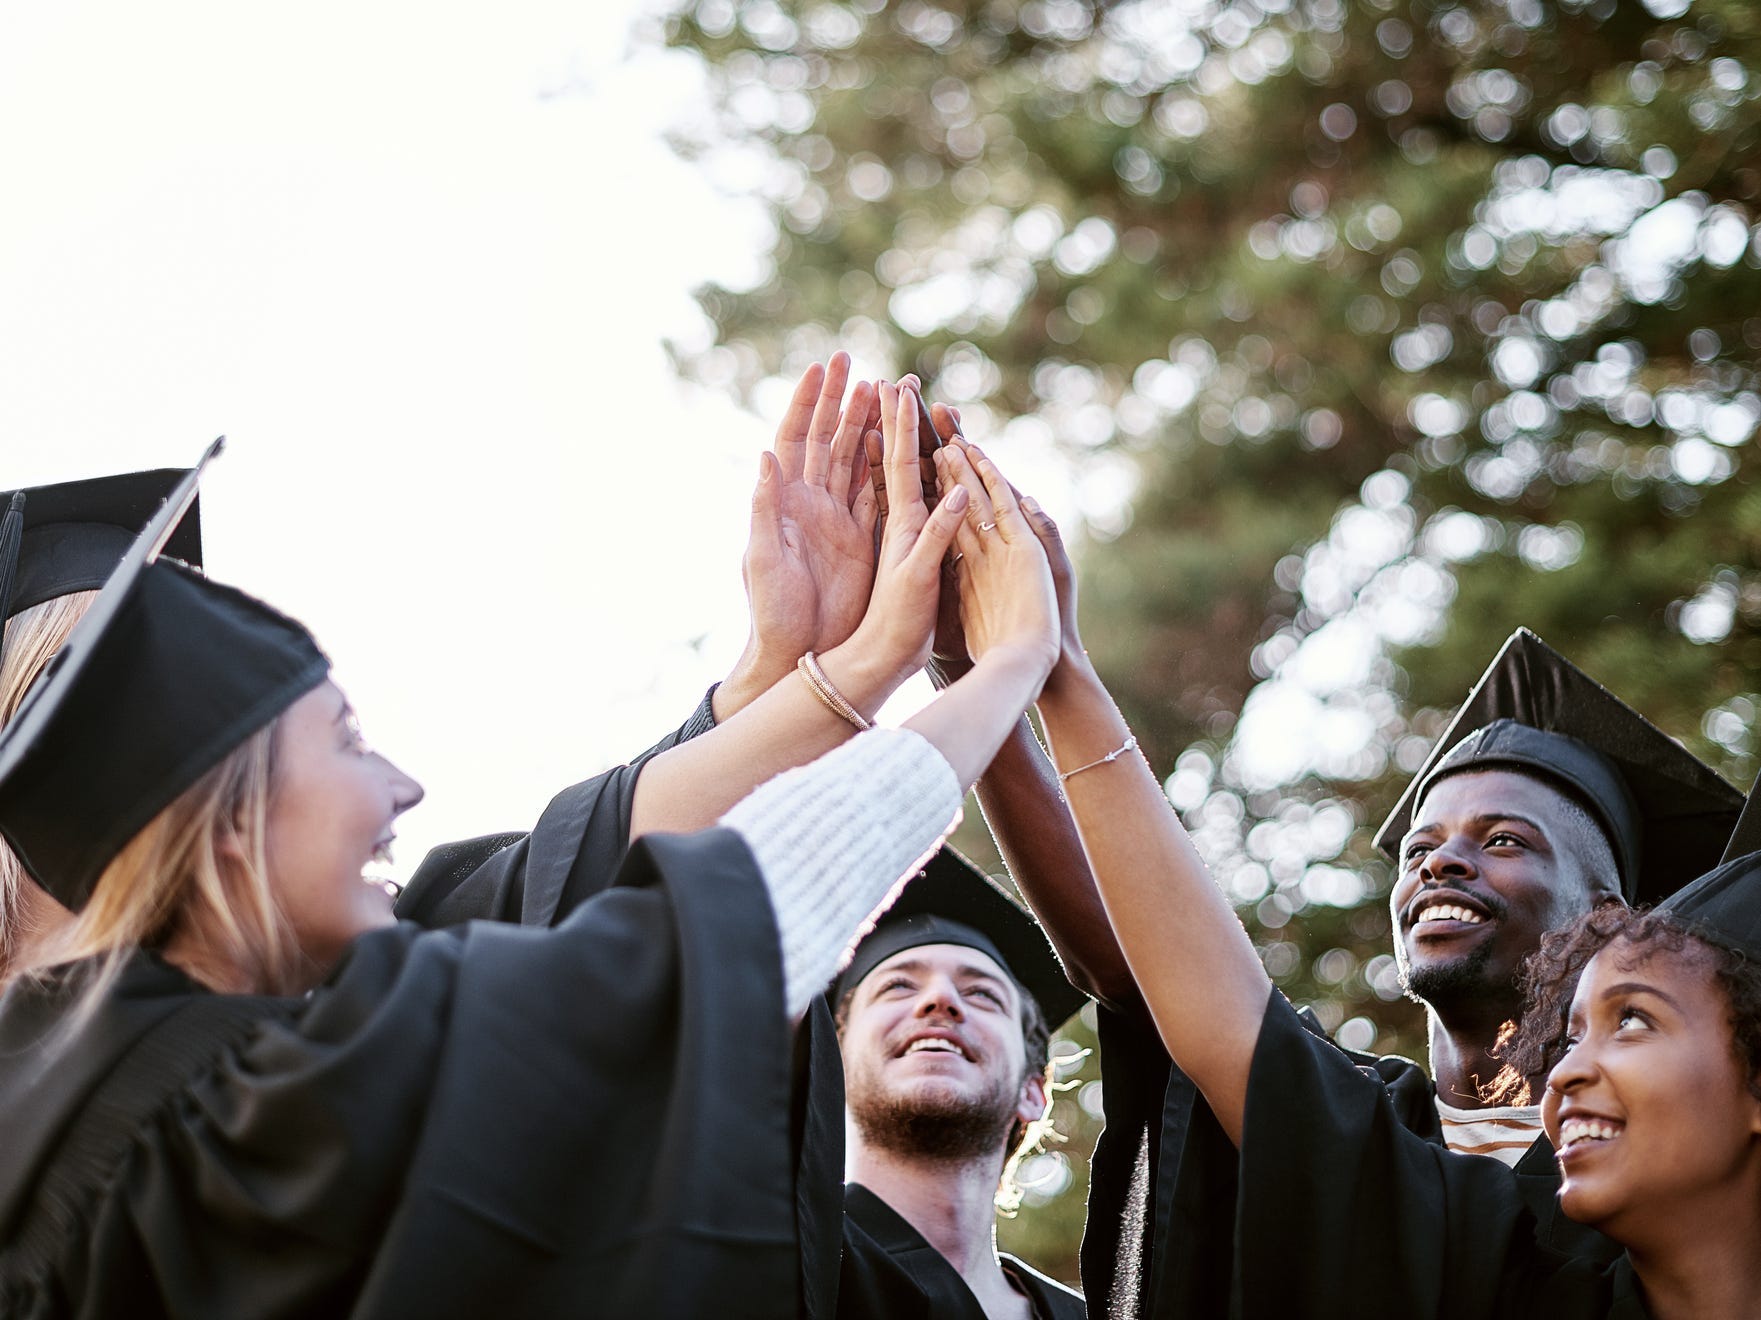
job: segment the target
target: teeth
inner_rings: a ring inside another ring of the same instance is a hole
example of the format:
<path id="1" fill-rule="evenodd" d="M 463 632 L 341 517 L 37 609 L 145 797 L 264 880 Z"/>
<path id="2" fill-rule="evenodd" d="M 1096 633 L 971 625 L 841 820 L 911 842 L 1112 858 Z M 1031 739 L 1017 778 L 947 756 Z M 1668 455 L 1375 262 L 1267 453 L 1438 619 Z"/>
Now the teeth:
<path id="1" fill-rule="evenodd" d="M 1561 1149 L 1583 1141 L 1602 1141 L 1611 1140 L 1619 1134 L 1619 1125 L 1596 1119 L 1573 1118 L 1565 1121 L 1561 1128 Z"/>
<path id="2" fill-rule="evenodd" d="M 385 865 L 392 864 L 391 840 L 376 843 L 370 855 L 372 861 Z"/>
<path id="3" fill-rule="evenodd" d="M 957 1054 L 961 1053 L 958 1047 L 948 1041 L 937 1038 L 920 1038 L 907 1047 L 906 1054 L 927 1051 L 945 1052 Z"/>
<path id="4" fill-rule="evenodd" d="M 1480 924 L 1486 919 L 1480 914 L 1460 905 L 1450 904 L 1434 904 L 1421 909 L 1416 918 L 1416 923 L 1431 921 L 1452 920 L 1459 921 L 1469 924 Z"/>

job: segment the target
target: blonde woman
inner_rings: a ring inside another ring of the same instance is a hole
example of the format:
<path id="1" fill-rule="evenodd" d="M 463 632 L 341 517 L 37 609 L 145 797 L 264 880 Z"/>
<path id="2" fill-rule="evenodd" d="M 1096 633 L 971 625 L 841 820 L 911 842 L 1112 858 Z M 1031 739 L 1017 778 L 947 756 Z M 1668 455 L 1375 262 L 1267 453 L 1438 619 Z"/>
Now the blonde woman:
<path id="1" fill-rule="evenodd" d="M 1041 684 L 1055 656 L 1056 610 L 1043 555 L 1017 519 L 987 519 L 985 550 L 966 554 L 975 671 L 899 730 L 875 730 L 763 786 L 704 833 L 640 841 L 614 883 L 551 931 L 479 924 L 443 933 L 392 925 L 387 899 L 360 875 L 421 791 L 365 744 L 309 633 L 256 600 L 163 563 L 125 563 L 57 671 L 0 737 L 0 828 L 36 877 L 78 914 L 0 1000 L 0 1312 L 10 1316 L 553 1315 L 788 1316 L 797 1310 L 795 1204 L 790 1165 L 790 1026 L 824 985 L 859 923 L 952 825 L 961 797 Z M 850 640 L 772 688 L 724 727 L 757 720 L 772 738 L 822 739 L 828 723 L 862 723 L 927 654 L 943 553 L 971 502 L 953 492 L 929 515 L 916 485 L 915 401 L 882 390 L 902 441 L 888 467 L 890 513 L 871 607 Z"/>
<path id="2" fill-rule="evenodd" d="M 156 470 L 62 483 L 0 494 L 0 582 L 11 583 L 0 604 L 0 728 L 9 720 L 139 532 L 185 472 L 178 470 Z M 27 876 L 5 845 L 0 842 L 0 984 L 19 951 L 64 922 L 69 914 Z M 194 565 L 202 563 L 199 509 L 192 507 L 173 533 L 165 553 Z M 19 538 L 14 542 L 4 528 L 9 517 Z"/>

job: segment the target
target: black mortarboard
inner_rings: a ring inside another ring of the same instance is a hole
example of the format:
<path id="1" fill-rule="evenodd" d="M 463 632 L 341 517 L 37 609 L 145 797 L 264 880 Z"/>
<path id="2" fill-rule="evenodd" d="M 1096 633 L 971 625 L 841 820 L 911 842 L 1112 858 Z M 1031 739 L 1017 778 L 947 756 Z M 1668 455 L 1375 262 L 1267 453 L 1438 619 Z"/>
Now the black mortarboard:
<path id="1" fill-rule="evenodd" d="M 259 601 L 157 556 L 192 500 L 202 468 L 219 449 L 218 441 L 147 524 L 7 727 L 0 731 L 0 832 L 41 886 L 70 909 L 82 908 L 106 866 L 151 819 L 230 752 L 322 680 L 329 664 L 306 629 Z"/>
<path id="2" fill-rule="evenodd" d="M 1749 793 L 1737 822 L 1728 839 L 1721 860 L 1721 864 L 1753 852 L 1761 851 L 1761 776 L 1758 776 Z"/>
<path id="3" fill-rule="evenodd" d="M 1610 839 L 1625 896 L 1633 903 L 1656 901 L 1714 865 L 1737 820 L 1744 797 L 1710 768 L 1527 630 L 1518 628 L 1486 670 L 1377 835 L 1376 845 L 1392 857 L 1412 823 L 1412 813 L 1432 785 L 1443 776 L 1469 770 L 1506 768 L 1537 776 L 1559 787 L 1594 815 Z"/>
<path id="4" fill-rule="evenodd" d="M 1700 927 L 1727 944 L 1739 948 L 1751 958 L 1761 961 L 1761 852 L 1750 852 L 1726 861 L 1716 869 L 1694 881 L 1662 903 L 1659 908 Z"/>
<path id="5" fill-rule="evenodd" d="M 1039 922 L 1013 897 L 952 848 L 945 846 L 907 886 L 856 949 L 852 961 L 836 981 L 832 998 L 837 1002 L 883 961 L 904 950 L 926 944 L 948 943 L 976 948 L 1003 966 L 1038 1004 L 1049 1027 L 1055 1030 L 1081 1007 L 1086 997 L 1070 983 Z"/>
<path id="6" fill-rule="evenodd" d="M 188 472 L 180 469 L 162 469 L 67 482 L 0 494 L 0 508 L 11 504 L 15 496 L 23 496 L 21 533 L 10 595 L 0 610 L 0 618 L 7 618 L 45 601 L 75 592 L 102 588 L 140 532 Z M 202 561 L 199 502 L 193 502 L 166 542 L 162 553 L 198 567 Z"/>

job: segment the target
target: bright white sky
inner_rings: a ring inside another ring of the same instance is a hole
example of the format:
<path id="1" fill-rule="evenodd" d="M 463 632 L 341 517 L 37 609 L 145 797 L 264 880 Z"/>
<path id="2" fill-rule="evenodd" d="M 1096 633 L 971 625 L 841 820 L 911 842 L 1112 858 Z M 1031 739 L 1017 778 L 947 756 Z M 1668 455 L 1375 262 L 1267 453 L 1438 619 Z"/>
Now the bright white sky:
<path id="1" fill-rule="evenodd" d="M 193 460 L 216 433 L 231 439 L 204 490 L 209 568 L 305 619 L 331 652 L 373 741 L 428 785 L 428 802 L 403 823 L 398 872 L 405 875 L 432 841 L 530 824 L 554 789 L 629 756 L 684 717 L 745 638 L 739 571 L 747 494 L 769 426 L 674 379 L 660 340 L 703 332 L 687 290 L 707 278 L 750 279 L 767 234 L 756 209 L 718 197 L 657 136 L 700 89 L 690 61 L 652 51 L 627 60 L 627 2 L 523 0 L 489 7 L 413 3 L 9 5 L 0 18 L 0 416 L 0 488 Z"/>
<path id="2" fill-rule="evenodd" d="M 79 1 L 0 12 L 0 488 L 192 461 L 216 433 L 231 440 L 204 487 L 209 569 L 306 620 L 331 653 L 373 742 L 427 784 L 429 800 L 400 826 L 400 877 L 437 841 L 529 825 L 556 789 L 626 758 L 675 725 L 735 659 L 746 632 L 739 568 L 749 489 L 785 389 L 766 391 L 763 420 L 675 379 L 661 341 L 707 335 L 689 290 L 702 282 L 755 280 L 771 235 L 758 205 L 723 194 L 660 139 L 702 104 L 703 78 L 691 58 L 630 44 L 638 0 L 514 0 L 489 8 L 384 1 L 275 8 L 207 0 L 151 5 Z M 1012 440 L 995 445 L 1007 468 L 1070 529 L 1080 505 L 1116 503 L 1044 440 L 1029 449 Z M 871 375 L 899 364 L 858 362 Z"/>
<path id="3" fill-rule="evenodd" d="M 704 95 L 691 58 L 630 45 L 635 0 L 515 0 L 486 8 L 385 1 L 274 7 L 215 3 L 8 5 L 0 27 L 0 489 L 145 467 L 187 465 L 221 432 L 230 444 L 203 487 L 208 568 L 307 621 L 328 649 L 374 743 L 426 784 L 428 801 L 401 824 L 397 874 L 405 877 L 432 842 L 530 825 L 556 789 L 629 757 L 680 721 L 737 656 L 746 632 L 739 568 L 750 487 L 782 397 L 763 421 L 675 379 L 661 340 L 707 334 L 689 290 L 702 282 L 756 279 L 770 233 L 757 205 L 722 195 L 660 140 Z"/>

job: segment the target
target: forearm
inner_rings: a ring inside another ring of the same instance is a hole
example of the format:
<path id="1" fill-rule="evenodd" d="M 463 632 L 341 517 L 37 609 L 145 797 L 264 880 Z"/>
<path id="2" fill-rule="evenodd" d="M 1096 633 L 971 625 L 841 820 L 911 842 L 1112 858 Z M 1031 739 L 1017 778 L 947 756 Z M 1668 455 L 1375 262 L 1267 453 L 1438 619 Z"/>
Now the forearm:
<path id="1" fill-rule="evenodd" d="M 976 783 L 1043 684 L 1049 664 L 1033 652 L 998 648 L 978 661 L 968 673 L 941 692 L 933 702 L 904 724 L 929 740 L 952 766 L 964 793 Z"/>
<path id="2" fill-rule="evenodd" d="M 654 832 L 685 832 L 708 827 L 757 786 L 788 769 L 807 763 L 849 739 L 858 730 L 820 702 L 799 676 L 790 671 L 757 698 L 702 735 L 656 755 L 644 766 L 631 807 L 631 838 Z M 896 665 L 876 658 L 873 649 L 854 638 L 819 658 L 830 681 L 865 718 L 871 719 L 905 676 Z"/>
<path id="3" fill-rule="evenodd" d="M 781 944 L 788 1014 L 795 1021 L 835 974 L 862 923 L 902 878 L 914 872 L 939 846 L 959 817 L 962 792 L 945 760 L 922 738 L 901 730 L 877 729 L 763 785 L 728 812 L 721 822 L 741 834 L 754 854 L 771 896 Z"/>
<path id="4" fill-rule="evenodd" d="M 1249 1070 L 1270 985 L 1250 940 L 1225 896 L 1217 889 L 1144 758 L 1134 752 L 1068 778 L 1063 784 L 1108 917 L 1139 990 L 1173 1059 L 1200 1088 L 1225 1130 L 1239 1143 Z M 1102 759 L 1124 743 L 1130 731 L 1100 681 L 1088 673 L 1042 697 L 1040 711 L 1057 763 L 1067 771 Z"/>
<path id="5" fill-rule="evenodd" d="M 1045 928 L 1073 982 L 1085 992 L 1116 1006 L 1138 1000 L 1137 986 L 1109 922 L 1075 822 L 1064 799 L 1055 771 L 1025 715 L 1018 721 L 976 786 L 979 805 L 1012 878 Z"/>
<path id="6" fill-rule="evenodd" d="M 1105 913 L 1077 828 L 1062 794 L 1056 772 L 1025 715 L 1017 721 L 976 786 L 978 802 L 1008 870 L 1048 934 L 1074 984 L 1087 993 L 1115 1006 L 1138 1001 L 1138 990 Z M 938 656 L 928 668 L 936 688 L 944 689 L 971 669 L 971 661 Z M 1063 658 L 1053 676 L 1059 676 L 1074 662 Z M 1086 657 L 1079 653 L 1074 663 L 1086 666 Z"/>

